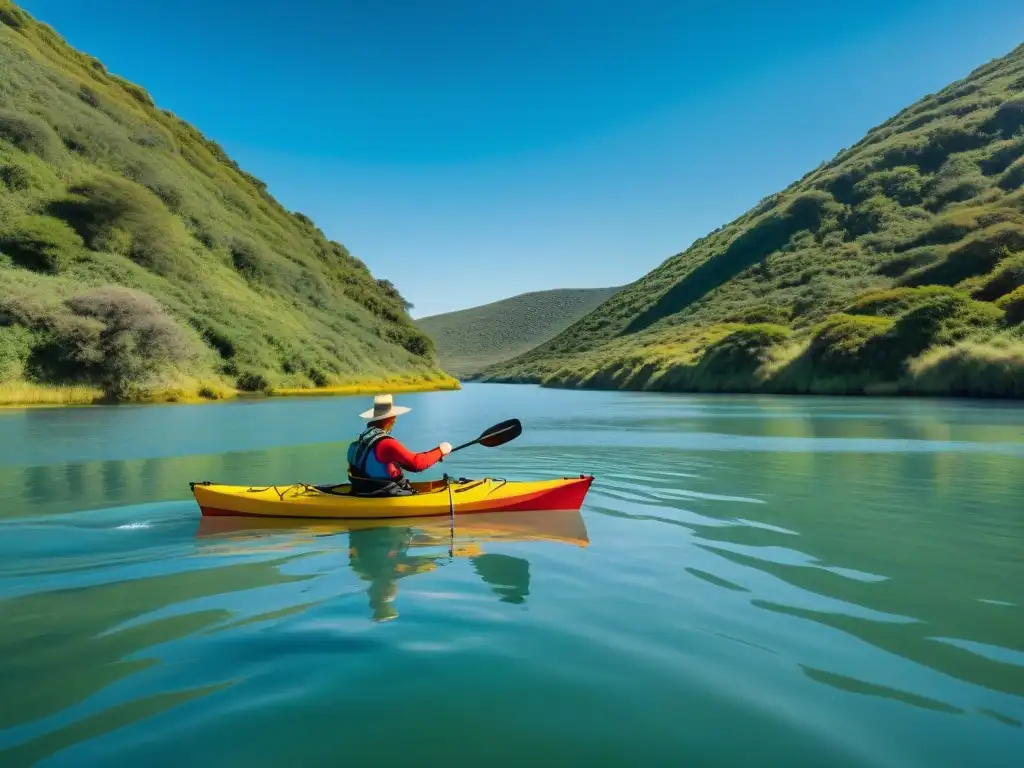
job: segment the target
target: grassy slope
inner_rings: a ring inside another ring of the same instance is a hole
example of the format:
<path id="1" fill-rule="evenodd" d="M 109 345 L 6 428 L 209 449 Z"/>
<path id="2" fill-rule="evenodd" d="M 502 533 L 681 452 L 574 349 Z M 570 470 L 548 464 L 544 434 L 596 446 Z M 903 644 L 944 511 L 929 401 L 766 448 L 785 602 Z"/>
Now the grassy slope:
<path id="1" fill-rule="evenodd" d="M 48 384 L 97 387 L 118 398 L 148 398 L 165 391 L 179 394 L 337 386 L 402 381 L 452 383 L 438 368 L 430 339 L 412 324 L 403 299 L 389 282 L 375 280 L 365 265 L 300 214 L 287 212 L 264 188 L 189 124 L 155 106 L 146 91 L 107 72 L 100 61 L 71 49 L 50 29 L 5 0 L 0 0 L 0 269 L 0 398 L 18 399 L 17 392 L 43 392 Z"/>
<path id="2" fill-rule="evenodd" d="M 553 386 L 714 391 L 834 392 L 906 392 L 1024 396 L 1024 45 L 1007 56 L 979 68 L 967 78 L 923 99 L 868 133 L 863 140 L 734 221 L 698 241 L 622 291 L 549 342 L 485 372 L 490 380 L 541 382 Z"/>
<path id="3" fill-rule="evenodd" d="M 457 375 L 474 374 L 489 365 L 512 358 L 548 340 L 591 311 L 616 292 L 617 288 L 597 289 L 562 289 L 526 293 L 486 305 L 420 319 L 415 323 L 434 338 L 443 368 Z"/>

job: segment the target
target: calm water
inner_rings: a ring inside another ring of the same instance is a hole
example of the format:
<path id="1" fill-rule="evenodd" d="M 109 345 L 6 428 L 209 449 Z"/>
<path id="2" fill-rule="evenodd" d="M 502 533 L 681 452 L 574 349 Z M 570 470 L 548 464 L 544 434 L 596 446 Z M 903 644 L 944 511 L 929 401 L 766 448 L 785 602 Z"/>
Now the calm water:
<path id="1" fill-rule="evenodd" d="M 249 484 L 337 481 L 344 473 L 344 449 L 367 399 L 312 399 L 196 406 L 0 411 L 0 761 L 1 765 L 630 765 L 1005 766 L 1024 764 L 1024 408 L 1009 405 L 885 400 L 697 397 L 553 391 L 502 385 L 468 385 L 464 391 L 399 397 L 414 408 L 396 432 L 414 448 L 470 439 L 490 424 L 514 416 L 524 421 L 524 436 L 502 449 L 466 449 L 443 464 L 451 474 L 530 478 L 592 472 L 597 478 L 580 515 L 459 522 L 452 542 L 446 524 L 381 528 L 202 526 L 186 484 L 190 479 Z"/>

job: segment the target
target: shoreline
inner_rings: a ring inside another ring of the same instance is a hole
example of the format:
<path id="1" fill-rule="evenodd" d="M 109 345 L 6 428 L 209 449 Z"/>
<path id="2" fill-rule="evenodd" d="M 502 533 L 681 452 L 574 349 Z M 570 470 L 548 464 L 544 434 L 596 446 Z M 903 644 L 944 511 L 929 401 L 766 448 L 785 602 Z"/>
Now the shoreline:
<path id="1" fill-rule="evenodd" d="M 395 394 L 441 391 L 459 391 L 462 385 L 454 376 L 436 379 L 412 380 L 407 379 L 370 381 L 319 388 L 280 388 L 254 392 L 203 387 L 192 389 L 171 389 L 155 392 L 145 398 L 122 400 L 112 400 L 104 396 L 99 388 L 80 386 L 54 385 L 39 385 L 17 382 L 6 387 L 0 383 L 0 411 L 45 408 L 112 407 L 130 405 L 214 404 L 238 400 L 270 400 L 278 398 L 317 397 L 341 397 L 379 393 L 385 391 Z"/>

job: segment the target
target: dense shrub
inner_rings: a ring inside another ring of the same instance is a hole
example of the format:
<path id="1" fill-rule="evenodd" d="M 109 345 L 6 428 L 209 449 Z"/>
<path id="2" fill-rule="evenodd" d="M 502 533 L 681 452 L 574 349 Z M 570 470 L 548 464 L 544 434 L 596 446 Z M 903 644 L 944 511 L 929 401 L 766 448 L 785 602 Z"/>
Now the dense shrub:
<path id="1" fill-rule="evenodd" d="M 1024 323 L 1024 286 L 1017 288 L 1010 293 L 1002 297 L 996 302 L 996 306 L 1005 311 L 1005 322 L 1009 325 L 1016 325 Z"/>
<path id="2" fill-rule="evenodd" d="M 1013 291 L 1024 284 L 1024 253 L 1020 253 L 1001 262 L 990 278 L 975 292 L 974 297 L 980 300 L 993 301 Z"/>
<path id="3" fill-rule="evenodd" d="M 879 194 L 867 199 L 853 207 L 849 214 L 844 217 L 843 224 L 850 237 L 855 238 L 878 231 L 895 220 L 902 217 L 902 212 L 899 205 L 886 196 Z"/>
<path id="4" fill-rule="evenodd" d="M 184 194 L 180 184 L 169 172 L 148 161 L 137 161 L 128 166 L 125 172 L 126 177 L 136 182 L 150 191 L 155 195 L 173 212 L 180 212 L 184 201 Z"/>
<path id="5" fill-rule="evenodd" d="M 911 362 L 908 375 L 900 385 L 903 390 L 910 393 L 1022 398 L 1024 394 L 1024 344 L 982 344 L 963 342 L 953 346 L 940 347 Z"/>
<path id="6" fill-rule="evenodd" d="M 31 353 L 34 339 L 31 331 L 26 327 L 19 325 L 10 325 L 0 322 L 0 382 L 21 378 L 26 361 Z"/>
<path id="7" fill-rule="evenodd" d="M 99 108 L 101 104 L 100 98 L 96 91 L 88 85 L 83 83 L 80 87 L 78 93 L 79 98 L 85 103 L 91 107 L 95 108 Z"/>
<path id="8" fill-rule="evenodd" d="M 871 367 L 887 377 L 893 377 L 901 374 L 907 361 L 936 345 L 949 345 L 963 340 L 983 329 L 993 329 L 1003 318 L 1003 312 L 991 304 L 972 300 L 963 295 L 935 293 L 927 300 L 899 317 L 886 333 L 873 340 L 867 351 Z"/>
<path id="9" fill-rule="evenodd" d="M 917 168 L 913 166 L 904 166 L 882 171 L 875 172 L 853 185 L 853 191 L 859 199 L 867 199 L 879 194 L 886 196 L 905 206 L 918 205 L 922 200 L 923 179 Z"/>
<path id="10" fill-rule="evenodd" d="M 72 260 L 78 257 L 84 245 L 80 236 L 63 221 L 47 216 L 35 215 L 22 218 L 9 230 L 0 235 L 0 251 L 10 256 L 13 262 L 19 266 L 38 272 L 55 274 L 64 270 Z"/>
<path id="11" fill-rule="evenodd" d="M 754 325 L 769 324 L 783 326 L 791 320 L 791 312 L 789 307 L 776 304 L 759 304 L 730 314 L 725 317 L 726 322 L 731 322 Z"/>
<path id="12" fill-rule="evenodd" d="M 1024 160 L 1019 160 L 1011 166 L 1008 169 L 999 180 L 999 187 L 1006 191 L 1013 191 L 1024 187 Z"/>
<path id="13" fill-rule="evenodd" d="M 20 113 L 5 109 L 0 109 L 0 139 L 9 142 L 22 151 L 36 155 L 50 162 L 59 156 L 61 149 L 60 139 L 45 121 L 33 115 Z"/>
<path id="14" fill-rule="evenodd" d="M 817 328 L 805 353 L 805 357 L 817 371 L 827 375 L 853 376 L 863 374 L 868 361 L 864 346 L 891 329 L 893 322 L 890 318 L 857 315 L 839 314 L 830 317 Z"/>
<path id="15" fill-rule="evenodd" d="M 233 237 L 229 242 L 228 247 L 234 269 L 251 282 L 259 282 L 266 281 L 272 270 L 272 258 L 267 250 L 249 238 Z"/>
<path id="16" fill-rule="evenodd" d="M 26 15 L 16 6 L 4 3 L 0 5 L 0 23 L 17 30 L 22 29 L 28 22 Z"/>
<path id="17" fill-rule="evenodd" d="M 1004 138 L 1009 138 L 1013 136 L 1024 127 L 1024 99 L 1015 99 L 1002 104 L 986 124 L 985 129 L 990 132 L 998 133 Z"/>
<path id="18" fill-rule="evenodd" d="M 966 296 L 947 286 L 927 286 L 918 288 L 895 288 L 868 292 L 860 296 L 844 310 L 847 314 L 858 315 L 897 316 L 928 303 L 941 296 Z"/>
<path id="19" fill-rule="evenodd" d="M 990 176 L 1002 173 L 1016 161 L 1024 155 L 1024 137 L 1003 142 L 996 145 L 988 157 L 984 158 L 979 164 L 983 173 Z"/>
<path id="20" fill-rule="evenodd" d="M 937 210 L 950 203 L 969 200 L 982 192 L 989 184 L 976 163 L 968 157 L 958 155 L 950 158 L 944 163 L 927 187 L 927 207 L 932 210 Z"/>
<path id="21" fill-rule="evenodd" d="M 906 286 L 919 286 L 931 284 L 947 285 L 952 286 L 966 279 L 990 272 L 1000 260 L 1010 253 L 1024 249 L 1024 228 L 1016 224 L 1006 223 L 987 228 L 951 251 L 942 261 L 906 275 L 902 282 Z"/>
<path id="22" fill-rule="evenodd" d="M 195 349 L 184 331 L 151 296 L 120 286 L 109 285 L 83 292 L 68 300 L 67 305 L 76 320 L 87 321 L 74 323 L 75 335 L 65 340 L 67 350 L 74 359 L 82 363 L 89 376 L 97 381 L 111 397 L 126 398 L 152 374 L 163 368 L 188 361 L 195 356 Z"/>
<path id="23" fill-rule="evenodd" d="M 239 374 L 236 380 L 236 385 L 239 390 L 245 392 L 265 392 L 270 390 L 272 385 L 265 375 L 259 372 L 247 371 Z"/>
<path id="24" fill-rule="evenodd" d="M 141 104 L 152 107 L 155 106 L 154 102 L 152 98 L 145 89 L 118 76 L 110 74 L 110 78 L 135 100 Z"/>
<path id="25" fill-rule="evenodd" d="M 91 249 L 123 253 L 139 264 L 162 274 L 173 274 L 181 268 L 179 261 L 186 246 L 187 236 L 180 220 L 170 214 L 163 202 L 147 189 L 129 180 L 108 176 L 99 176 L 90 181 L 72 188 L 70 196 L 52 203 L 49 207 L 50 213 L 64 220 L 77 231 Z"/>
<path id="26" fill-rule="evenodd" d="M 0 181 L 10 190 L 14 192 L 26 191 L 32 188 L 34 180 L 33 176 L 28 169 L 20 165 L 7 165 L 0 168 Z"/>
<path id="27" fill-rule="evenodd" d="M 723 338 L 707 347 L 695 371 L 695 377 L 730 378 L 736 376 L 748 376 L 765 362 L 771 348 L 786 341 L 790 335 L 789 329 L 779 325 L 765 323 L 745 326 L 736 329 Z"/>
<path id="28" fill-rule="evenodd" d="M 898 278 L 910 271 L 934 264 L 942 258 L 942 254 L 933 248 L 920 248 L 880 262 L 875 268 L 876 273 L 892 278 Z"/>

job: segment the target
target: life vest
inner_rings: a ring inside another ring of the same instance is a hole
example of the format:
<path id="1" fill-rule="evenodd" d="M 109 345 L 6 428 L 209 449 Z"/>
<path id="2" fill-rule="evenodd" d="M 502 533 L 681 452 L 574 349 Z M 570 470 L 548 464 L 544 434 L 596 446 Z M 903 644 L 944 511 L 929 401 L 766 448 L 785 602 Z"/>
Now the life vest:
<path id="1" fill-rule="evenodd" d="M 372 427 L 361 433 L 348 449 L 348 473 L 352 495 L 370 495 L 377 496 L 408 495 L 413 491 L 400 469 L 398 476 L 394 477 L 390 474 L 388 465 L 377 458 L 375 451 L 377 445 L 384 439 L 393 439 L 382 429 Z"/>

